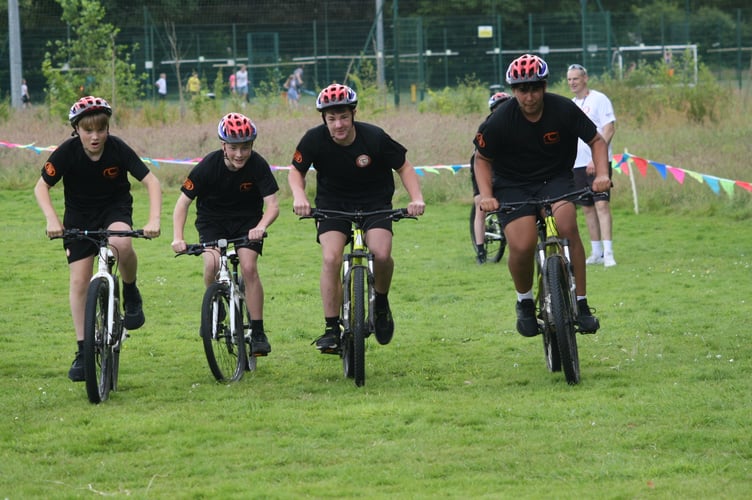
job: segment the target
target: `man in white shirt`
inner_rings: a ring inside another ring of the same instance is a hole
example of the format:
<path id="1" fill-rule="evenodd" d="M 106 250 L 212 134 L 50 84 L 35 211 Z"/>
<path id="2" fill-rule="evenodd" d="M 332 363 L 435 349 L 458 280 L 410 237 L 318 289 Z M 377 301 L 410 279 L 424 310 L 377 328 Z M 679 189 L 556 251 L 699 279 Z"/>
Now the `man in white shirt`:
<path id="1" fill-rule="evenodd" d="M 573 100 L 594 123 L 608 145 L 608 158 L 612 159 L 611 141 L 615 132 L 615 116 L 612 104 L 606 94 L 588 88 L 588 76 L 586 68 L 578 64 L 573 64 L 568 67 L 567 80 L 570 89 L 574 94 Z M 592 253 L 586 260 L 586 264 L 602 264 L 606 267 L 616 266 L 613 252 L 612 237 L 612 218 L 610 206 L 610 191 L 596 193 L 589 199 L 584 199 L 579 202 L 585 215 L 591 242 Z M 575 184 L 579 188 L 592 184 L 595 171 L 590 148 L 579 139 L 577 156 L 574 165 Z M 612 174 L 612 169 L 609 162 L 609 178 Z"/>

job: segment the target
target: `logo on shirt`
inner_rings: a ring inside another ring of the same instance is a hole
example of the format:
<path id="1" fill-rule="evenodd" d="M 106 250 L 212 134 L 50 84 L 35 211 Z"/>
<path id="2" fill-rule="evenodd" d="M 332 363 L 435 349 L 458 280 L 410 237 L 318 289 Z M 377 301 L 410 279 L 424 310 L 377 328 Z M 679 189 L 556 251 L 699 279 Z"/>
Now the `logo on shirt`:
<path id="1" fill-rule="evenodd" d="M 555 144 L 560 142 L 560 136 L 558 131 L 551 131 L 553 132 L 548 132 L 544 134 L 543 138 L 544 144 L 549 145 Z"/>
<path id="2" fill-rule="evenodd" d="M 194 189 L 194 184 L 191 179 L 188 178 L 187 177 L 182 186 L 185 190 L 189 191 L 193 191 Z"/>
<path id="3" fill-rule="evenodd" d="M 296 150 L 293 157 L 293 161 L 296 163 L 301 163 L 303 160 L 302 154 L 297 150 Z"/>
<path id="4" fill-rule="evenodd" d="M 477 133 L 476 136 L 476 142 L 477 146 L 481 148 L 485 148 L 486 144 L 483 136 L 482 133 Z"/>
<path id="5" fill-rule="evenodd" d="M 44 166 L 45 171 L 48 176 L 53 177 L 56 175 L 56 170 L 53 164 L 49 162 L 46 162 Z"/>
<path id="6" fill-rule="evenodd" d="M 355 162 L 357 167 L 362 168 L 368 167 L 370 165 L 372 161 L 370 157 L 369 156 L 364 154 L 365 155 L 360 155 L 356 158 Z"/>
<path id="7" fill-rule="evenodd" d="M 240 192 L 246 192 L 251 191 L 253 184 L 252 182 L 244 182 L 240 184 L 239 189 Z"/>
<path id="8" fill-rule="evenodd" d="M 118 177 L 120 172 L 120 168 L 116 166 L 112 166 L 114 167 L 110 167 L 103 169 L 102 174 L 102 175 L 105 179 L 112 180 Z"/>

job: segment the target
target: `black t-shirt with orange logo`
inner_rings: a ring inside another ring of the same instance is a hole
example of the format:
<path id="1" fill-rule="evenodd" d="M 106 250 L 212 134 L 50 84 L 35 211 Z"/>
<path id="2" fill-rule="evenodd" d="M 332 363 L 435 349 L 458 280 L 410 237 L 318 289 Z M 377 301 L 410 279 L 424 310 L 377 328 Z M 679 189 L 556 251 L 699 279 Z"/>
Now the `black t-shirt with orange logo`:
<path id="1" fill-rule="evenodd" d="M 94 162 L 86 155 L 79 136 L 68 139 L 53 151 L 42 169 L 42 177 L 47 184 L 53 186 L 63 179 L 65 204 L 66 209 L 82 212 L 90 212 L 117 205 L 132 206 L 132 199 L 128 174 L 140 181 L 148 174 L 149 170 L 133 149 L 116 136 L 108 135 L 100 159 Z"/>
<path id="2" fill-rule="evenodd" d="M 312 165 L 317 173 L 316 207 L 323 208 L 345 210 L 368 210 L 380 208 L 391 203 L 395 188 L 393 172 L 404 165 L 406 157 L 406 148 L 391 138 L 383 129 L 367 123 L 355 122 L 356 136 L 354 142 L 347 146 L 340 146 L 333 141 L 326 126 L 322 124 L 307 131 L 298 144 L 291 164 L 304 175 Z"/>
<path id="3" fill-rule="evenodd" d="M 223 150 L 217 150 L 204 157 L 191 171 L 180 190 L 191 199 L 197 199 L 197 223 L 214 219 L 244 219 L 263 216 L 263 198 L 277 192 L 279 188 L 268 163 L 261 155 L 253 151 L 244 167 L 237 171 L 230 171 L 225 164 Z"/>
<path id="4" fill-rule="evenodd" d="M 483 156 L 492 159 L 494 187 L 545 181 L 572 170 L 577 152 L 578 137 L 588 143 L 596 136 L 597 128 L 582 110 L 569 99 L 555 94 L 545 93 L 543 99 L 543 114 L 539 121 L 534 123 L 527 120 L 523 115 L 515 98 L 504 103 L 481 124 L 475 138 L 474 143 L 477 149 Z"/>

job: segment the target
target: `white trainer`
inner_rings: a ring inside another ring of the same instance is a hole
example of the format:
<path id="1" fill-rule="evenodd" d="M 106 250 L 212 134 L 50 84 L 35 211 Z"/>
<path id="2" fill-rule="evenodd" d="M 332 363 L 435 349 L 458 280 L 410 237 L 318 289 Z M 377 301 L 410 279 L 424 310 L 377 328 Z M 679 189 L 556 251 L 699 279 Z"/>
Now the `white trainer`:
<path id="1" fill-rule="evenodd" d="M 612 253 L 605 253 L 603 259 L 603 263 L 605 267 L 611 267 L 616 266 L 616 262 Z"/>
<path id="2" fill-rule="evenodd" d="M 603 256 L 599 256 L 593 254 L 586 259 L 586 264 L 589 265 L 603 264 L 604 260 Z"/>

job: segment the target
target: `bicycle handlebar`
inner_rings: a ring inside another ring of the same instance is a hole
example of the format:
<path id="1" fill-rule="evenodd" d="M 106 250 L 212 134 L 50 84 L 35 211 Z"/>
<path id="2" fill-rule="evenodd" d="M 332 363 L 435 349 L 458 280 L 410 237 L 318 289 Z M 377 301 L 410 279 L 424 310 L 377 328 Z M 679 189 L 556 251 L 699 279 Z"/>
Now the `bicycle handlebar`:
<path id="1" fill-rule="evenodd" d="M 372 211 L 363 211 L 359 210 L 353 211 L 344 211 L 318 208 L 312 207 L 309 215 L 299 217 L 300 220 L 307 219 L 314 219 L 318 221 L 329 219 L 335 219 L 344 220 L 360 224 L 364 222 L 366 218 L 380 215 L 387 219 L 391 219 L 397 221 L 404 219 L 417 219 L 417 217 L 409 215 L 407 208 L 389 209 L 384 209 Z"/>
<path id="2" fill-rule="evenodd" d="M 229 239 L 221 239 L 200 243 L 186 245 L 187 247 L 185 251 L 177 253 L 175 257 L 182 255 L 199 255 L 208 249 L 220 247 L 227 247 L 230 243 L 235 245 L 239 244 L 243 245 L 249 243 L 263 241 L 261 240 L 251 240 L 246 236 L 240 237 Z M 262 237 L 265 238 L 269 235 L 265 232 Z M 223 242 L 225 243 L 223 245 L 219 244 Z"/>
<path id="3" fill-rule="evenodd" d="M 93 230 L 71 229 L 64 229 L 63 234 L 58 236 L 53 236 L 49 239 L 57 239 L 61 238 L 66 239 L 88 239 L 94 241 L 98 241 L 112 237 L 129 237 L 151 239 L 151 237 L 145 235 L 143 229 L 133 230 L 119 230 L 101 229 Z"/>
<path id="4" fill-rule="evenodd" d="M 497 210 L 486 212 L 489 214 L 510 213 L 524 206 L 531 205 L 542 206 L 551 205 L 556 202 L 564 200 L 571 201 L 576 201 L 594 193 L 589 186 L 585 187 L 572 192 L 549 198 L 545 198 L 529 199 L 524 201 L 514 202 L 508 202 L 500 203 L 499 207 Z"/>

